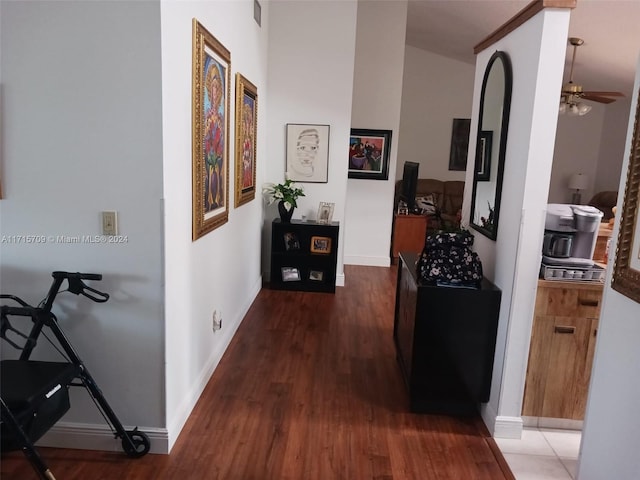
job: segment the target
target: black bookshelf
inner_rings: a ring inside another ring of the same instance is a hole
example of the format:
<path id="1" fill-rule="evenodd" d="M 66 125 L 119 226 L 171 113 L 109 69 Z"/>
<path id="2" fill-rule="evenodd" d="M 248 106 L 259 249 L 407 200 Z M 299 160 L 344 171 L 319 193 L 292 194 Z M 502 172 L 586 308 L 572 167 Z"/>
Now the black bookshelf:
<path id="1" fill-rule="evenodd" d="M 289 223 L 284 223 L 278 218 L 272 222 L 270 287 L 274 289 L 307 291 L 314 292 L 335 292 L 339 223 L 321 224 L 311 221 L 293 220 Z"/>

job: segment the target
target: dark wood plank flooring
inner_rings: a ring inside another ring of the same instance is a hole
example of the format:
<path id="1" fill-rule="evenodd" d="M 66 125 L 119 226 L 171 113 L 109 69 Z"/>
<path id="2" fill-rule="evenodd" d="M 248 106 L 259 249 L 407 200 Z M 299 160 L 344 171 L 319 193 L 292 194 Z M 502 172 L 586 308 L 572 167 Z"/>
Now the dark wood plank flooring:
<path id="1" fill-rule="evenodd" d="M 347 287 L 337 289 L 336 294 L 289 292 L 262 289 L 205 390 L 170 455 L 147 455 L 140 459 L 130 459 L 120 453 L 43 448 L 39 450 L 58 480 L 136 479 L 305 480 L 497 480 L 514 478 L 480 419 L 412 414 L 408 412 L 408 399 L 396 360 L 392 335 L 395 296 L 396 266 L 389 268 L 345 266 Z M 3 480 L 26 480 L 38 478 L 19 451 L 3 456 L 0 475 Z"/>

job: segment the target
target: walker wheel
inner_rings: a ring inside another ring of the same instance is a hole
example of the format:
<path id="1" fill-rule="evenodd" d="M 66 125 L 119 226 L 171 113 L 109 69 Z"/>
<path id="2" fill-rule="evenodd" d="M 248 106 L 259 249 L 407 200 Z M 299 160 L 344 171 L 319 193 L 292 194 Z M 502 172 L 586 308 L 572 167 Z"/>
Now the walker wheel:
<path id="1" fill-rule="evenodd" d="M 126 432 L 127 436 L 122 438 L 122 446 L 126 455 L 133 458 L 138 458 L 143 456 L 150 451 L 150 441 L 147 435 L 143 432 L 138 431 L 137 428 Z"/>

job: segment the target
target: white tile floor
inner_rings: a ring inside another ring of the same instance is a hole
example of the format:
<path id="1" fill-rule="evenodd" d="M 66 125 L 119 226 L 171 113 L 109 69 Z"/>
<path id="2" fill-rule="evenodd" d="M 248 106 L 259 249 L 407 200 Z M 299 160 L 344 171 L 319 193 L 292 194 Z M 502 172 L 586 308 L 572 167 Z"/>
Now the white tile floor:
<path id="1" fill-rule="evenodd" d="M 581 431 L 526 427 L 523 431 L 522 438 L 518 440 L 495 438 L 497 443 L 512 472 L 517 480 L 570 480 L 575 479 L 578 455 L 581 439 Z"/>

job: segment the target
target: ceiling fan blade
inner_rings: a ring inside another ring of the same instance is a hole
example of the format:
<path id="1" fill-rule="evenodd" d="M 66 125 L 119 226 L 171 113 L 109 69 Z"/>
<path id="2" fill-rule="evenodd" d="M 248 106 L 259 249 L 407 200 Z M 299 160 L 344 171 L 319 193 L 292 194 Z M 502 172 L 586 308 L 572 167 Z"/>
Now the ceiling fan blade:
<path id="1" fill-rule="evenodd" d="M 600 103 L 607 104 L 614 102 L 617 99 L 596 95 L 592 95 L 590 91 L 589 93 L 585 93 L 580 97 L 583 99 Z"/>
<path id="2" fill-rule="evenodd" d="M 622 97 L 626 96 L 624 94 L 620 92 L 610 91 L 585 91 L 587 92 L 582 92 L 587 95 L 604 96 Z"/>

